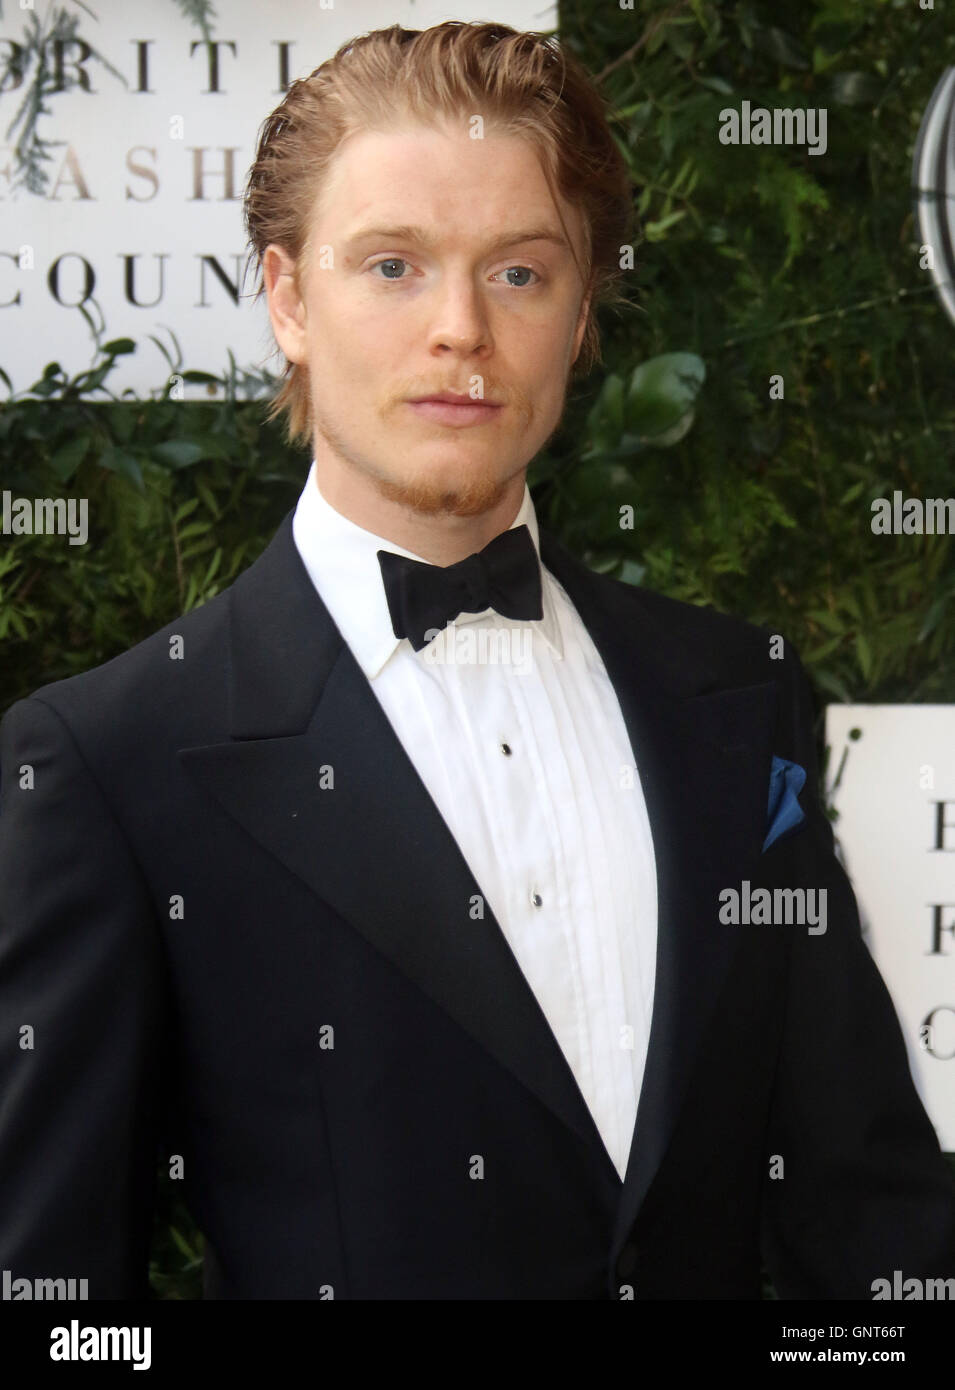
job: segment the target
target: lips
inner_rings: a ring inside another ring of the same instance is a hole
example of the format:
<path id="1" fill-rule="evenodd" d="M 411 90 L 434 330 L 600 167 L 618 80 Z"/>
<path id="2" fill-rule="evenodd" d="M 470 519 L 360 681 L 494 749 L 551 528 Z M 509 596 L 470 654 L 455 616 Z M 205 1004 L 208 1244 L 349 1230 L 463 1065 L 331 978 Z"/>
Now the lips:
<path id="1" fill-rule="evenodd" d="M 431 396 L 407 401 L 409 406 L 419 418 L 433 425 L 452 428 L 489 425 L 501 411 L 503 404 L 495 401 L 474 400 L 469 396 L 451 392 L 442 392 Z"/>
<path id="2" fill-rule="evenodd" d="M 476 399 L 467 394 L 462 395 L 452 392 L 441 392 L 419 398 L 413 398 L 411 404 L 418 404 L 433 402 L 449 404 L 459 406 L 484 406 L 493 408 L 501 403 L 480 398 Z"/>

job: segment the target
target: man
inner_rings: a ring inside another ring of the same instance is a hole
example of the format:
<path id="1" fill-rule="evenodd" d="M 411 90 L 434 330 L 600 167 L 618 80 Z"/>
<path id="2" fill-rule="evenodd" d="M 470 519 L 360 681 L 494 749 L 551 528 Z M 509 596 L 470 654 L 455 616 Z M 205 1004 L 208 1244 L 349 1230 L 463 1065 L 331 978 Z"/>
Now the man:
<path id="1" fill-rule="evenodd" d="M 300 499 L 260 558 L 226 591 L 117 659 L 17 702 L 2 723 L 0 807 L 0 1151 L 5 1199 L 0 1264 L 18 1276 L 87 1277 L 91 1298 L 143 1295 L 156 1151 L 183 1180 L 206 1243 L 206 1296 L 227 1298 L 759 1298 L 762 1255 L 782 1297 L 868 1298 L 881 1275 L 949 1276 L 955 1266 L 955 1198 L 933 1130 L 915 1093 L 892 1004 L 860 937 L 855 904 L 819 800 L 809 689 L 796 654 L 762 629 L 592 574 L 537 525 L 525 469 L 559 423 L 568 377 L 591 332 L 594 295 L 609 284 L 616 212 L 600 190 L 626 183 L 592 89 L 552 43 L 499 26 L 445 25 L 418 35 L 394 29 L 360 39 L 291 91 L 264 131 L 245 198 L 273 328 L 289 369 L 277 406 L 312 440 L 313 463 Z M 726 893 L 744 884 L 828 904 L 807 923 L 726 921 Z"/>

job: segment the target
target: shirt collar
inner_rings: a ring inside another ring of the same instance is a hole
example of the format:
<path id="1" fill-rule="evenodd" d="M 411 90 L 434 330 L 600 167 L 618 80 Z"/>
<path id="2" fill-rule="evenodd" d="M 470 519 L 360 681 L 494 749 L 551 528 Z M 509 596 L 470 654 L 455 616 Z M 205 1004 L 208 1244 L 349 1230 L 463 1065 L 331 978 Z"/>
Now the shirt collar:
<path id="1" fill-rule="evenodd" d="M 377 553 L 380 548 L 417 560 L 425 558 L 359 526 L 332 507 L 319 490 L 314 458 L 292 520 L 294 541 L 308 573 L 341 634 L 370 680 L 377 676 L 398 646 L 406 643 L 409 651 L 420 659 L 424 652 L 415 653 L 407 639 L 395 637 Z M 558 658 L 563 656 L 559 622 L 548 573 L 541 564 L 543 619 L 533 622 Z M 523 502 L 509 530 L 526 523 L 540 561 L 539 534 L 535 508 L 525 479 Z M 481 615 L 462 613 L 454 621 L 456 627 L 478 619 Z M 508 627 L 512 621 L 490 612 L 486 620 Z"/>

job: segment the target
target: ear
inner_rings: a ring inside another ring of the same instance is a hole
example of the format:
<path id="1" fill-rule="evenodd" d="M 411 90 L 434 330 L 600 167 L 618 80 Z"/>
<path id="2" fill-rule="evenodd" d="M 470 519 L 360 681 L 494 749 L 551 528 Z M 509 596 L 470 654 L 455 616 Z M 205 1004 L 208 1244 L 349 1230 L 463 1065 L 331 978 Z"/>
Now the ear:
<path id="1" fill-rule="evenodd" d="M 306 343 L 306 310 L 295 281 L 295 262 L 278 244 L 270 244 L 263 253 L 262 266 L 270 319 L 275 339 L 288 361 L 301 364 L 307 362 Z"/>

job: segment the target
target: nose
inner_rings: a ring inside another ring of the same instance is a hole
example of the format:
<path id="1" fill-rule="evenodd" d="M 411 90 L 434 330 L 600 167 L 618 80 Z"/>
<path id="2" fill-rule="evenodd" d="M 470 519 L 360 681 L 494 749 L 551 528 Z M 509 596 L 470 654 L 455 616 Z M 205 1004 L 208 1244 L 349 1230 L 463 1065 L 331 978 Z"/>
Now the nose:
<path id="1" fill-rule="evenodd" d="M 435 292 L 431 310 L 428 338 L 430 348 L 450 350 L 463 355 L 470 355 L 482 349 L 491 349 L 491 330 L 487 307 L 481 289 L 470 276 L 462 274 L 447 277 Z"/>

